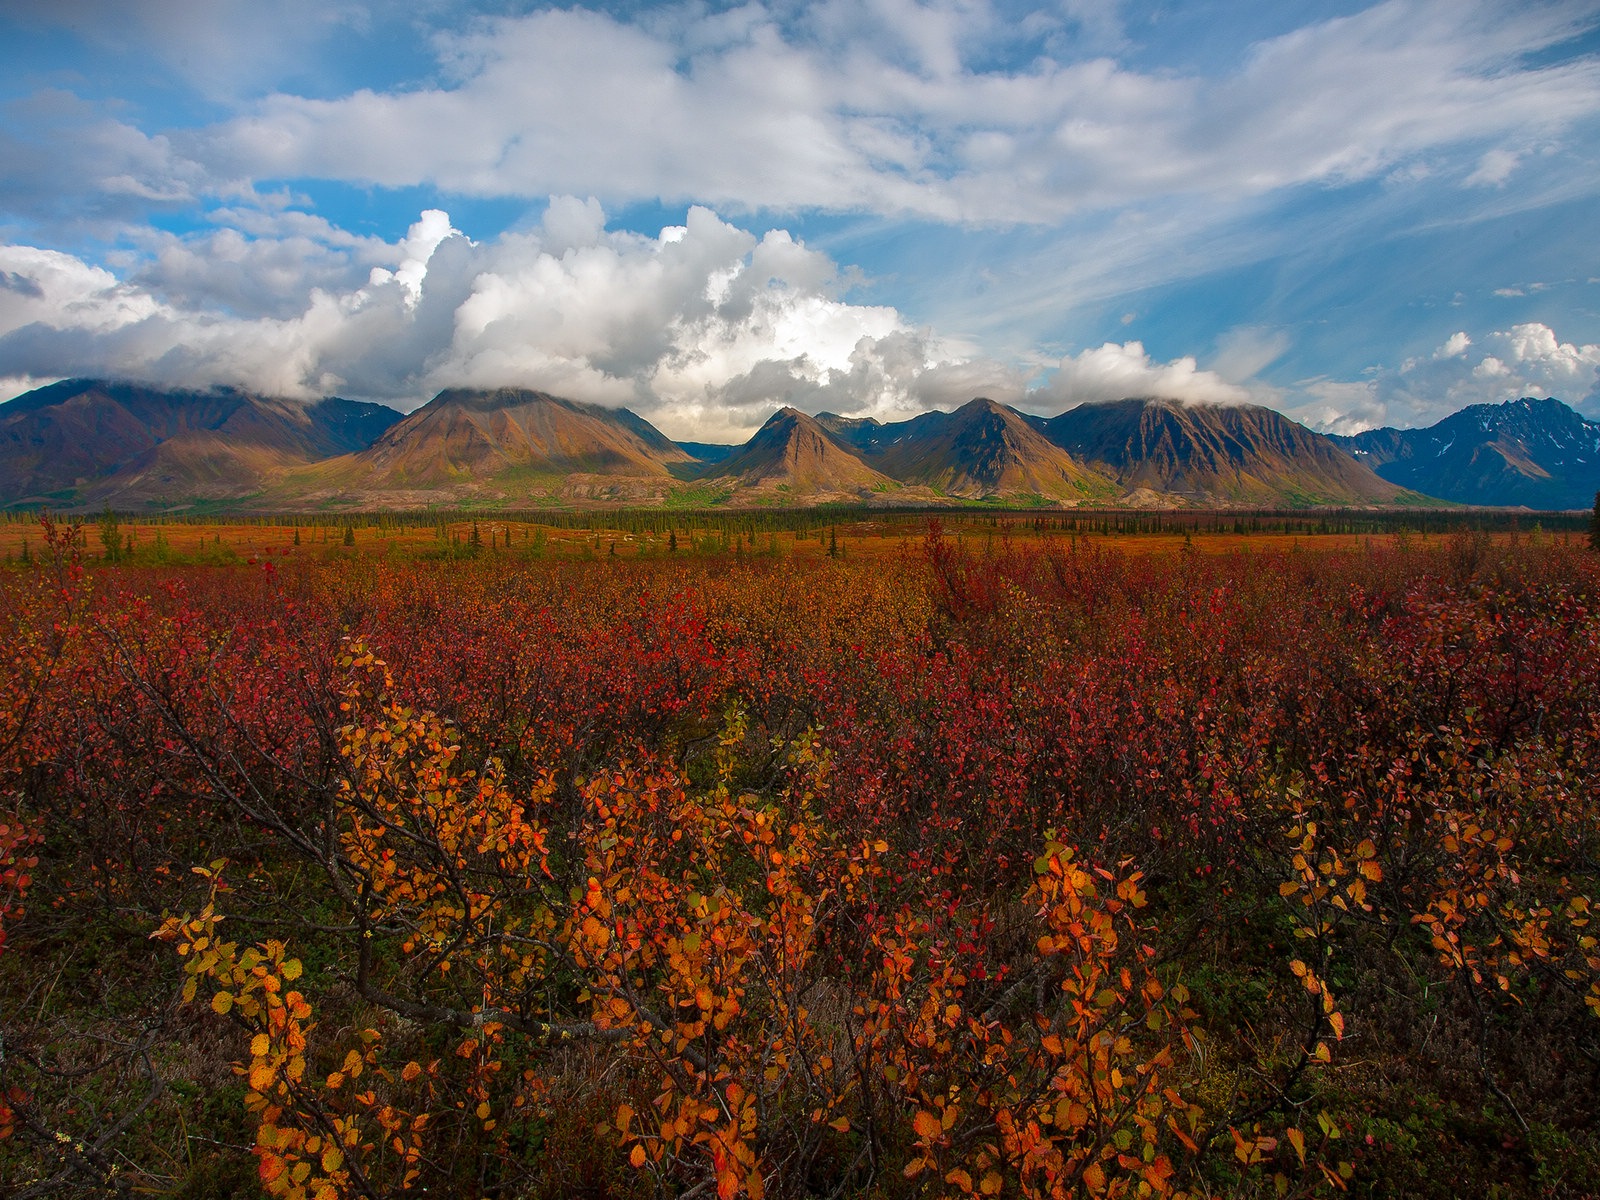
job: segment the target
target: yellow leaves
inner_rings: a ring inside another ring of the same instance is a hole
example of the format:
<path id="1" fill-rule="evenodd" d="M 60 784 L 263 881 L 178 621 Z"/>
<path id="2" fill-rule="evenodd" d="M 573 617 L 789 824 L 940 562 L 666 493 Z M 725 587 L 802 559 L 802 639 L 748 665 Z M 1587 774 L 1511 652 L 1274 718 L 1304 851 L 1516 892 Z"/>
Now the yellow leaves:
<path id="1" fill-rule="evenodd" d="M 1303 1133 L 1297 1128 L 1292 1127 L 1285 1130 L 1285 1136 L 1296 1153 L 1302 1166 L 1305 1166 L 1306 1158 L 1305 1140 Z"/>
<path id="2" fill-rule="evenodd" d="M 251 1089 L 259 1093 L 265 1093 L 272 1085 L 276 1078 L 276 1068 L 270 1062 L 255 1062 L 250 1068 L 248 1074 L 248 1082 Z"/>
<path id="3" fill-rule="evenodd" d="M 232 1010 L 234 1002 L 234 997 L 230 992 L 220 991 L 213 996 L 211 1007 L 214 1012 L 220 1015 L 225 1015 Z"/>
<path id="4" fill-rule="evenodd" d="M 632 1166 L 637 1169 L 641 1169 L 645 1166 L 647 1159 L 646 1152 L 642 1144 L 636 1143 L 630 1155 L 629 1160 Z"/>

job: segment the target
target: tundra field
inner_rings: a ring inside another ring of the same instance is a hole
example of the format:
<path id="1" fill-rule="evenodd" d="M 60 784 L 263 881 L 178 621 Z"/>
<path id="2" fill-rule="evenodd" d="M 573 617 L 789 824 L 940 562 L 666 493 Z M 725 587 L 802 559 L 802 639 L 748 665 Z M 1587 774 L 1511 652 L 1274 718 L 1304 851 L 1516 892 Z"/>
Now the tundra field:
<path id="1" fill-rule="evenodd" d="M 1594 1196 L 1600 1188 L 1600 771 L 1600 561 L 1578 527 L 1310 514 L 1036 514 L 676 516 L 336 518 L 249 523 L 0 521 L 0 1193 L 7 1196 L 624 1197 Z"/>

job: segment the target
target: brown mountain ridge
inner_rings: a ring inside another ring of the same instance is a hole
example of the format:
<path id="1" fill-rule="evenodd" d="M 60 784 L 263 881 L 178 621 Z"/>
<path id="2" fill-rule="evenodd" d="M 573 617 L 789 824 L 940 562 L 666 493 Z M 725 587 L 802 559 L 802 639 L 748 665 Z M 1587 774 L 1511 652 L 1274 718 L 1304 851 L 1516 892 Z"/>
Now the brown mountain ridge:
<path id="1" fill-rule="evenodd" d="M 786 492 L 794 497 L 864 496 L 896 487 L 896 481 L 868 465 L 828 433 L 816 419 L 791 407 L 784 407 L 772 416 L 746 445 L 729 457 L 718 462 L 705 472 L 707 478 L 730 481 L 744 487 Z"/>
<path id="2" fill-rule="evenodd" d="M 0 505 L 91 509 L 109 503 L 124 509 L 220 506 L 258 511 L 543 505 L 654 505 L 669 501 L 734 505 L 837 502 L 896 505 L 961 502 L 1283 506 L 1411 503 L 1426 499 L 1378 476 L 1332 441 L 1266 408 L 1192 404 L 1149 398 L 1083 405 L 1051 418 L 1028 416 L 988 398 L 894 423 L 779 409 L 743 447 L 680 446 L 636 414 L 524 388 L 447 389 L 405 418 L 382 406 L 335 399 L 305 404 L 228 389 L 165 391 L 135 384 L 69 380 L 0 405 Z"/>
<path id="3" fill-rule="evenodd" d="M 331 398 L 307 405 L 226 387 L 197 390 L 167 390 L 128 382 L 69 380 L 42 388 L 0 405 L 0 504 L 135 508 L 234 500 L 261 492 L 284 471 L 367 446 L 401 416 L 384 406 Z"/>
<path id="4" fill-rule="evenodd" d="M 1046 438 L 1017 411 L 987 398 L 976 398 L 952 413 L 931 412 L 897 424 L 855 421 L 825 413 L 818 423 L 860 451 L 866 463 L 900 482 L 923 485 L 941 494 L 967 499 L 1036 496 L 1065 501 L 1113 497 L 1115 490 L 1112 480 L 1081 463 Z"/>
<path id="5" fill-rule="evenodd" d="M 1150 492 L 1192 502 L 1263 505 L 1294 504 L 1391 504 L 1417 496 L 1375 474 L 1332 441 L 1263 406 L 1199 404 L 1153 398 L 1132 398 L 1110 402 L 1085 404 L 1048 419 L 1034 419 L 1043 436 L 1076 459 L 1110 476 L 1124 493 Z"/>
<path id="6" fill-rule="evenodd" d="M 356 502 L 377 507 L 406 507 L 445 499 L 463 504 L 511 502 L 562 494 L 568 498 L 649 498 L 673 482 L 672 467 L 693 464 L 691 456 L 630 410 L 580 403 L 530 389 L 506 388 L 491 390 L 448 389 L 388 429 L 369 447 L 286 475 L 277 490 L 286 504 L 298 498 Z"/>

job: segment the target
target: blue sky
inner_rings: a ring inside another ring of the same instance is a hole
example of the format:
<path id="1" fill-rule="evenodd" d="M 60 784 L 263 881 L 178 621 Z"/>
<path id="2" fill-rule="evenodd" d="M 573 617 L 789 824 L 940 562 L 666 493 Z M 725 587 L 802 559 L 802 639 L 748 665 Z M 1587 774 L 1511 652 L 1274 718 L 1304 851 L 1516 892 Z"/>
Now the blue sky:
<path id="1" fill-rule="evenodd" d="M 118 375 L 183 386 L 228 383 L 298 397 L 338 394 L 413 408 L 444 386 L 517 384 L 638 410 L 675 437 L 742 440 L 780 404 L 893 419 L 985 394 L 1040 413 L 1128 394 L 1268 404 L 1324 430 L 1428 423 L 1467 403 L 1546 394 L 1600 415 L 1600 1 L 1408 0 L 1346 2 L 864 0 L 762 5 L 319 0 L 0 0 L 0 397 L 67 375 Z"/>

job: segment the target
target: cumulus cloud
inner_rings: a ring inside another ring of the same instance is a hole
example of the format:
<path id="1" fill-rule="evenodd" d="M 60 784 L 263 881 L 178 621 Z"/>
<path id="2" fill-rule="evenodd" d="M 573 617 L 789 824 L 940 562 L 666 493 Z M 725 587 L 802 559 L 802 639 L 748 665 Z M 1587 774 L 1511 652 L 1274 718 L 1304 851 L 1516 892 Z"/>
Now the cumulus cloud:
<path id="1" fill-rule="evenodd" d="M 1086 403 L 1134 397 L 1156 397 L 1196 403 L 1236 404 L 1253 400 L 1251 391 L 1227 380 L 1214 371 L 1200 369 L 1194 356 L 1183 356 L 1165 363 L 1152 358 L 1141 342 L 1131 341 L 1119 344 L 1109 342 L 1062 359 L 1051 378 L 1028 394 L 1029 406 L 1038 411 L 1056 411 Z"/>
<path id="2" fill-rule="evenodd" d="M 887 307 L 852 303 L 846 295 L 850 280 L 830 258 L 777 229 L 757 237 L 699 206 L 655 237 L 607 230 L 603 210 L 593 201 L 557 196 L 537 229 L 476 243 L 455 228 L 443 210 L 425 211 L 397 243 L 306 237 L 304 229 L 253 239 L 230 230 L 163 245 L 161 253 L 126 279 L 64 253 L 23 246 L 0 246 L 0 376 L 117 375 L 191 386 L 225 382 L 300 399 L 335 393 L 414 406 L 442 387 L 523 385 L 600 403 L 634 406 L 680 436 L 742 438 L 780 404 L 893 418 L 985 391 L 1020 396 L 1023 379 L 1005 368 L 972 360 Z M 292 302 L 290 286 L 252 306 L 224 301 L 277 260 L 287 264 L 284 278 L 322 279 Z"/>
<path id="3" fill-rule="evenodd" d="M 1459 330 L 1429 354 L 1406 359 L 1398 368 L 1373 370 L 1370 379 L 1359 381 L 1308 380 L 1299 389 L 1314 398 L 1294 415 L 1327 432 L 1352 433 L 1391 424 L 1405 426 L 1428 425 L 1470 404 L 1498 403 L 1522 397 L 1554 397 L 1592 416 L 1600 416 L 1600 345 L 1561 342 L 1553 329 L 1543 323 L 1526 323 L 1475 338 Z"/>

